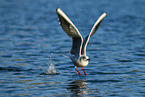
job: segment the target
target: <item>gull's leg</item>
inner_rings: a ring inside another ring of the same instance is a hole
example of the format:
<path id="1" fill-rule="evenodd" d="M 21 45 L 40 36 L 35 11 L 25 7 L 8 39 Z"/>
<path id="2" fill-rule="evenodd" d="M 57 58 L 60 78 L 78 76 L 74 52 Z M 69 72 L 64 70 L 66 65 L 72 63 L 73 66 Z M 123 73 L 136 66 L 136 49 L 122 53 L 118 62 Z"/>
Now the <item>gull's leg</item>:
<path id="1" fill-rule="evenodd" d="M 75 70 L 77 71 L 80 76 L 82 74 L 77 70 L 77 66 L 75 66 Z"/>
<path id="2" fill-rule="evenodd" d="M 83 68 L 82 66 L 82 70 L 83 70 L 85 75 L 87 75 L 87 74 Z"/>

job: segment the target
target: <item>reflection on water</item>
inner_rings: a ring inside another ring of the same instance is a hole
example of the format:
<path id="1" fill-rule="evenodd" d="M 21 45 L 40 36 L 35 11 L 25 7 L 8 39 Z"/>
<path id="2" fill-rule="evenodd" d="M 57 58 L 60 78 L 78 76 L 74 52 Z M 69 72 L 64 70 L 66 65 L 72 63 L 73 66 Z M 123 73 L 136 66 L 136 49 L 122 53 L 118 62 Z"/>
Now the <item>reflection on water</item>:
<path id="1" fill-rule="evenodd" d="M 87 94 L 87 89 L 88 91 L 87 84 L 84 80 L 76 80 L 70 83 L 69 84 L 69 88 L 66 88 L 71 91 L 72 95 L 72 97 L 75 96 L 80 95 Z"/>

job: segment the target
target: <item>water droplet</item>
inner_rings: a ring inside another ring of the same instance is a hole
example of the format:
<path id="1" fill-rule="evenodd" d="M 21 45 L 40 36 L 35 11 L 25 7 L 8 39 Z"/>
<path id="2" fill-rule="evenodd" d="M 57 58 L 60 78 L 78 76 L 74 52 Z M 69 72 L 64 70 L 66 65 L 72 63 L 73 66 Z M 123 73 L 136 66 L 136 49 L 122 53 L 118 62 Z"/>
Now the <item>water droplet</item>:
<path id="1" fill-rule="evenodd" d="M 44 73 L 47 74 L 52 74 L 50 75 L 57 74 L 57 70 L 56 70 L 54 65 L 52 63 L 48 66 L 50 67 L 46 70 L 45 71 Z"/>

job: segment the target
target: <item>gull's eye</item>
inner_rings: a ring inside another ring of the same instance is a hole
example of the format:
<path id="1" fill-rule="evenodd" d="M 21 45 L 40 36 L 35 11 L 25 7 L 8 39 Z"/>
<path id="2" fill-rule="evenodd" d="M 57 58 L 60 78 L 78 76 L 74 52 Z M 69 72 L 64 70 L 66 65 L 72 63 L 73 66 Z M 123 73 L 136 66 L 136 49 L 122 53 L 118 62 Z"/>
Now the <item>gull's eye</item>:
<path id="1" fill-rule="evenodd" d="M 86 61 L 89 59 L 85 57 L 83 59 Z"/>
<path id="2" fill-rule="evenodd" d="M 80 58 L 84 61 L 88 61 L 89 59 L 89 57 L 84 56 Z"/>

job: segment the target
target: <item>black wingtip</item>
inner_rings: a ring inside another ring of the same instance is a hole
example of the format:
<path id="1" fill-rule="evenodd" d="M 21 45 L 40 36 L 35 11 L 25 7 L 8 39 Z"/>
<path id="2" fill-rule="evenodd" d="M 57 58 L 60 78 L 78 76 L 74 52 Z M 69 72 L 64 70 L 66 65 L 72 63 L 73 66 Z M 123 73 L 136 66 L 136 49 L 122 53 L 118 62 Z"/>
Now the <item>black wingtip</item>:
<path id="1" fill-rule="evenodd" d="M 61 8 L 56 8 L 56 11 L 59 9 Z"/>
<path id="2" fill-rule="evenodd" d="M 104 13 L 109 14 L 107 12 Z"/>

